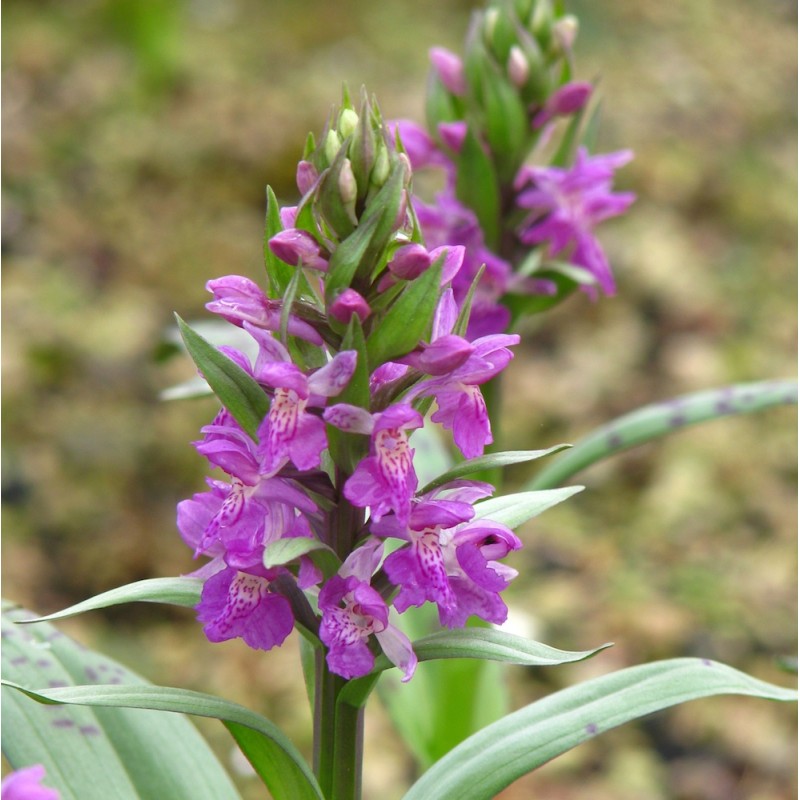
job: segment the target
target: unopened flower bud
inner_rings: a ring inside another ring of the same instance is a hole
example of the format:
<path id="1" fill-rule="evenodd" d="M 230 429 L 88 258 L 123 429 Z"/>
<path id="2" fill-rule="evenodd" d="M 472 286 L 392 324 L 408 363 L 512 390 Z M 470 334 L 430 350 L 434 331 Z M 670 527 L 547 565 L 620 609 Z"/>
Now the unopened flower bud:
<path id="1" fill-rule="evenodd" d="M 448 374 L 462 365 L 475 350 L 474 345 L 458 335 L 449 334 L 438 337 L 432 344 L 423 343 L 420 349 L 399 360 L 425 373 L 435 376 Z"/>
<path id="2" fill-rule="evenodd" d="M 295 266 L 300 265 L 324 271 L 328 269 L 328 261 L 322 254 L 320 246 L 311 234 L 302 229 L 292 228 L 278 233 L 269 240 L 270 250 L 280 259 L 286 263 Z"/>
<path id="3" fill-rule="evenodd" d="M 548 98 L 544 106 L 532 119 L 532 127 L 537 128 L 541 127 L 556 116 L 572 114 L 580 110 L 586 103 L 593 89 L 592 84 L 585 82 L 570 82 L 562 86 Z"/>
<path id="4" fill-rule="evenodd" d="M 296 172 L 296 181 L 298 189 L 303 196 L 312 188 L 318 177 L 318 172 L 311 162 L 307 160 L 301 160 L 298 164 Z"/>
<path id="5" fill-rule="evenodd" d="M 390 166 L 388 150 L 379 138 L 377 152 L 374 165 L 370 173 L 370 184 L 379 188 L 385 183 L 389 176 L 390 172 Z"/>
<path id="6" fill-rule="evenodd" d="M 343 202 L 346 206 L 354 205 L 356 200 L 358 189 L 350 160 L 345 158 L 339 173 L 338 182 L 339 191 Z"/>
<path id="7" fill-rule="evenodd" d="M 454 121 L 456 122 L 439 123 L 437 129 L 444 144 L 449 148 L 456 153 L 460 152 L 463 146 L 468 130 L 468 124 L 464 121 Z"/>
<path id="8" fill-rule="evenodd" d="M 552 27 L 554 14 L 552 4 L 549 0 L 537 0 L 532 9 L 531 18 L 529 28 L 534 35 L 543 40 L 549 37 Z"/>
<path id="9" fill-rule="evenodd" d="M 351 135 L 358 124 L 359 118 L 357 113 L 352 108 L 343 108 L 340 113 L 337 127 L 340 137 L 344 139 Z"/>
<path id="10" fill-rule="evenodd" d="M 329 314 L 338 321 L 344 324 L 348 324 L 353 314 L 357 316 L 362 324 L 371 313 L 371 310 L 366 300 L 358 292 L 351 288 L 347 288 L 334 300 L 329 309 Z"/>
<path id="11" fill-rule="evenodd" d="M 436 47 L 430 49 L 429 54 L 431 62 L 439 78 L 448 91 L 457 96 L 463 96 L 466 92 L 466 82 L 462 60 L 458 55 L 444 48 Z"/>
<path id="12" fill-rule="evenodd" d="M 573 15 L 567 15 L 557 20 L 553 26 L 553 36 L 560 46 L 561 49 L 565 54 L 571 51 L 578 33 L 579 23 L 577 18 Z"/>
<path id="13" fill-rule="evenodd" d="M 324 154 L 328 164 L 332 164 L 333 163 L 342 144 L 342 141 L 335 130 L 329 130 L 324 145 Z"/>
<path id="14" fill-rule="evenodd" d="M 493 41 L 495 29 L 497 24 L 500 13 L 500 10 L 496 7 L 491 7 L 484 12 L 483 32 L 487 43 L 491 43 Z"/>
<path id="15" fill-rule="evenodd" d="M 430 267 L 431 258 L 426 248 L 420 244 L 411 243 L 402 246 L 396 250 L 393 257 L 387 266 L 393 275 L 404 280 L 413 280 Z"/>
<path id="16" fill-rule="evenodd" d="M 407 188 L 410 185 L 413 173 L 411 161 L 405 153 L 398 153 L 397 156 L 398 161 L 403 165 L 403 186 Z"/>
<path id="17" fill-rule="evenodd" d="M 527 82 L 530 74 L 530 65 L 522 49 L 517 45 L 513 45 L 510 50 L 507 65 L 507 70 L 509 78 L 513 85 L 521 89 Z"/>

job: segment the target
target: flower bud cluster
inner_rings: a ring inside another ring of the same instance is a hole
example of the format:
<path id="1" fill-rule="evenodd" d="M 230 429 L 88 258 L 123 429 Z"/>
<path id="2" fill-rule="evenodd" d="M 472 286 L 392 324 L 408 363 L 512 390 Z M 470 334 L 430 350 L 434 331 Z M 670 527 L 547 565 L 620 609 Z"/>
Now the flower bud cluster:
<path id="1" fill-rule="evenodd" d="M 474 13 L 462 56 L 437 46 L 430 50 L 431 72 L 427 102 L 427 131 L 405 120 L 396 126 L 414 168 L 443 167 L 447 177 L 446 187 L 429 206 L 416 199 L 415 210 L 428 244 L 447 241 L 465 246 L 464 264 L 453 284 L 459 303 L 465 299 L 479 270 L 484 272 L 474 297 L 470 333 L 482 334 L 507 330 L 518 315 L 545 309 L 578 287 L 594 297 L 598 289 L 612 295 L 615 281 L 593 230 L 598 222 L 623 212 L 634 199 L 630 193 L 611 194 L 613 170 L 631 158 L 627 151 L 594 158 L 578 146 L 593 90 L 592 84 L 573 79 L 573 48 L 577 32 L 577 19 L 560 11 L 551 0 L 493 0 L 485 10 Z"/>
<path id="2" fill-rule="evenodd" d="M 491 622 L 503 622 L 507 610 L 499 595 L 516 573 L 500 561 L 522 543 L 505 525 L 477 518 L 473 503 L 493 493 L 490 485 L 461 479 L 420 495 L 411 433 L 434 422 L 449 432 L 466 459 L 481 455 L 493 437 L 480 386 L 506 368 L 519 337 L 503 334 L 472 338 L 465 335 L 468 312 L 459 313 L 451 286 L 462 265 L 464 247 L 445 243 L 429 250 L 423 243 L 410 200 L 410 159 L 391 137 L 375 104 L 364 95 L 357 113 L 347 98 L 317 143 L 310 140 L 296 174 L 302 196 L 296 208 L 268 209 L 267 239 L 268 292 L 243 276 L 228 276 L 209 282 L 211 311 L 244 330 L 255 342 L 254 358 L 231 348 L 220 348 L 231 364 L 221 372 L 235 377 L 242 392 L 255 392 L 265 412 L 250 429 L 237 406 L 224 407 L 194 446 L 225 477 L 208 479 L 208 490 L 178 505 L 178 526 L 185 543 L 210 560 L 193 574 L 206 579 L 197 615 L 212 642 L 240 637 L 251 647 L 265 650 L 281 644 L 296 625 L 326 650 L 329 669 L 348 679 L 368 673 L 380 649 L 410 678 L 417 662 L 411 643 L 392 620 L 395 614 L 427 602 L 436 603 L 443 626 L 463 626 L 472 614 Z M 426 424 L 424 414 L 433 403 L 435 410 Z"/>

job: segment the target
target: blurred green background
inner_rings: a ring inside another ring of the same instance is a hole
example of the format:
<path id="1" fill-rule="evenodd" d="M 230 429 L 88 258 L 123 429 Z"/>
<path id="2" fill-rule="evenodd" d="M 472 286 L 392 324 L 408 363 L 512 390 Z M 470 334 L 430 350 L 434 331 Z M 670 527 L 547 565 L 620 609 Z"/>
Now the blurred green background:
<path id="1" fill-rule="evenodd" d="M 474 3 L 461 1 L 285 0 L 7 0 L 3 5 L 3 595 L 43 613 L 125 582 L 189 571 L 195 566 L 175 530 L 174 504 L 202 488 L 205 465 L 189 444 L 216 411 L 212 400 L 162 404 L 158 391 L 194 373 L 186 359 L 159 360 L 174 312 L 202 319 L 206 280 L 235 272 L 260 280 L 265 184 L 292 202 L 294 168 L 308 130 L 319 131 L 344 82 L 375 92 L 385 116 L 421 119 L 428 47 L 438 44 L 459 50 Z M 598 150 L 633 148 L 637 159 L 620 173 L 619 186 L 639 194 L 628 216 L 608 224 L 600 234 L 617 274 L 620 296 L 595 303 L 573 297 L 529 331 L 506 380 L 503 429 L 511 446 L 536 448 L 577 439 L 608 419 L 645 403 L 732 382 L 792 376 L 796 371 L 796 20 L 793 2 L 619 0 L 602 4 L 585 1 L 566 4 L 581 19 L 576 73 L 598 83 L 604 99 Z M 527 526 L 510 600 L 515 615 L 539 639 L 568 650 L 615 641 L 617 646 L 590 662 L 551 670 L 511 670 L 515 702 L 524 702 L 601 672 L 657 658 L 700 654 L 785 684 L 774 658 L 796 652 L 796 408 L 786 407 L 697 427 L 616 457 L 578 476 L 588 490 Z M 718 698 L 692 703 L 600 737 L 511 787 L 501 797 L 558 800 L 788 800 L 796 795 L 796 709 L 750 699 Z M 158 682 L 214 692 L 259 708 L 308 750 L 311 735 L 292 644 L 265 657 L 236 642 L 211 647 L 188 611 L 138 604 L 65 622 L 64 628 Z M 368 715 L 366 797 L 397 798 L 412 775 L 411 763 L 376 702 Z M 232 748 L 221 726 L 202 725 L 227 761 Z M 250 777 L 241 777 L 246 797 L 263 797 Z M 512 485 L 532 474 L 522 466 L 508 474 Z"/>

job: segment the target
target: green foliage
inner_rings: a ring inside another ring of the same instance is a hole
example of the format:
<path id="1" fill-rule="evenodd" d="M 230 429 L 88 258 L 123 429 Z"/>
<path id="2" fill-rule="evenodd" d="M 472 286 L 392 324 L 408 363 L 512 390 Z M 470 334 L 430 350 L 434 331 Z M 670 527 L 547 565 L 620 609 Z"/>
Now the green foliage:
<path id="1" fill-rule="evenodd" d="M 559 458 L 528 483 L 528 489 L 544 489 L 556 486 L 592 464 L 626 449 L 677 431 L 688 425 L 714 420 L 728 415 L 749 413 L 779 405 L 797 403 L 797 382 L 793 380 L 772 380 L 735 385 L 694 393 L 649 405 L 624 415 L 602 426 L 577 443 L 569 452 Z"/>
<path id="2" fill-rule="evenodd" d="M 265 393 L 257 383 L 245 371 L 189 327 L 180 317 L 176 315 L 180 331 L 189 353 L 206 380 L 223 405 L 227 409 L 246 432 L 255 440 L 258 428 L 269 409 L 269 402 Z"/>
<path id="3" fill-rule="evenodd" d="M 559 489 L 520 492 L 488 499 L 475 504 L 476 519 L 485 518 L 501 523 L 513 529 L 546 510 L 583 490 L 584 486 L 572 486 Z"/>
<path id="4" fill-rule="evenodd" d="M 449 753 L 424 774 L 404 796 L 404 800 L 489 800 L 516 779 L 598 734 L 623 723 L 682 702 L 722 694 L 737 694 L 783 701 L 796 701 L 798 692 L 758 680 L 725 665 L 705 660 L 685 658 L 657 662 L 628 668 L 564 689 L 507 716 L 471 737 Z"/>
<path id="5" fill-rule="evenodd" d="M 269 246 L 269 240 L 283 229 L 280 217 L 280 205 L 272 188 L 267 186 L 267 204 L 263 245 L 263 253 L 268 282 L 268 297 L 275 299 L 281 299 L 297 269 L 285 263 L 274 254 Z"/>
<path id="6" fill-rule="evenodd" d="M 566 444 L 559 444 L 547 449 L 528 451 L 507 451 L 485 455 L 462 462 L 452 467 L 427 484 L 420 490 L 420 494 L 424 494 L 448 482 L 474 473 L 483 470 L 531 461 L 563 450 L 571 446 Z"/>
<path id="7" fill-rule="evenodd" d="M 185 577 L 158 578 L 139 581 L 109 590 L 58 612 L 29 620 L 36 623 L 61 619 L 91 611 L 131 602 L 145 602 L 162 603 L 180 606 L 193 607 L 199 602 L 203 584 L 203 579 Z"/>
<path id="8" fill-rule="evenodd" d="M 302 556 L 309 556 L 322 571 L 326 578 L 336 573 L 341 564 L 341 562 L 333 550 L 319 540 L 303 537 L 277 539 L 265 547 L 263 558 L 264 565 L 267 569 L 288 564 L 298 559 Z"/>
<path id="9" fill-rule="evenodd" d="M 416 347 L 420 341 L 430 334 L 432 321 L 438 299 L 442 268 L 441 263 L 435 263 L 417 278 L 405 285 L 397 299 L 377 323 L 366 342 L 370 367 L 377 366 L 407 353 Z"/>
<path id="10" fill-rule="evenodd" d="M 3 726 L 2 751 L 14 769 L 41 762 L 47 770 L 48 784 L 60 790 L 62 800 L 164 800 L 235 800 L 239 796 L 227 774 L 191 722 L 179 716 L 117 708 L 65 708 L 41 705 L 30 698 L 45 701 L 30 688 L 60 686 L 56 691 L 101 697 L 107 691 L 147 695 L 157 689 L 118 663 L 85 648 L 46 623 L 24 626 L 16 624 L 31 617 L 31 613 L 7 604 L 2 616 Z M 102 682 L 128 684 L 124 686 L 102 686 Z M 97 682 L 89 687 L 75 685 Z"/>

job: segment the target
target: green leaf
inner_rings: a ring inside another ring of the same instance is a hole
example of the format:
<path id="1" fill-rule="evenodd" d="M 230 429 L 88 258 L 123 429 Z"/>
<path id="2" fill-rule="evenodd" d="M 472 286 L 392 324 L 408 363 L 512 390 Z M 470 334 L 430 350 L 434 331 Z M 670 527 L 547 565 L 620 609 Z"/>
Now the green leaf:
<path id="1" fill-rule="evenodd" d="M 512 325 L 523 316 L 540 313 L 549 309 L 560 303 L 572 294 L 579 287 L 580 283 L 562 271 L 544 269 L 536 271 L 534 277 L 552 282 L 556 288 L 556 293 L 551 295 L 541 294 L 520 294 L 508 293 L 502 296 L 501 301 L 511 312 L 512 318 Z"/>
<path id="2" fill-rule="evenodd" d="M 265 548 L 263 559 L 264 566 L 268 569 L 273 567 L 285 565 L 305 555 L 310 556 L 314 562 L 323 572 L 325 576 L 329 577 L 336 573 L 341 564 L 340 560 L 329 546 L 315 539 L 304 537 L 295 537 L 276 540 L 268 544 Z"/>
<path id="3" fill-rule="evenodd" d="M 368 210 L 359 222 L 359 226 L 336 248 L 331 257 L 325 280 L 325 299 L 328 306 L 336 299 L 340 291 L 356 283 L 355 278 L 365 281 L 368 277 L 367 268 L 370 272 L 391 237 L 394 223 L 400 207 L 404 191 L 405 168 L 402 162 L 396 160 L 388 179 L 377 194 L 368 203 Z M 366 287 L 361 286 L 362 293 L 366 293 Z"/>
<path id="4" fill-rule="evenodd" d="M 189 607 L 194 607 L 200 600 L 203 583 L 201 579 L 186 577 L 144 579 L 107 591 L 55 613 L 27 620 L 25 622 L 36 623 L 66 618 L 90 611 L 131 602 L 154 602 Z"/>
<path id="5" fill-rule="evenodd" d="M 410 685 L 400 685 L 398 680 L 381 681 L 379 692 L 392 717 L 421 764 L 427 767 L 473 733 L 502 717 L 508 710 L 508 686 L 502 665 L 550 666 L 574 662 L 591 657 L 610 645 L 583 652 L 563 651 L 492 628 L 471 626 L 460 630 L 440 631 L 415 641 L 412 646 L 421 662 L 436 662 L 422 664 Z M 381 657 L 377 666 L 381 667 L 385 657 Z"/>
<path id="6" fill-rule="evenodd" d="M 504 664 L 473 659 L 431 660 L 419 665 L 413 681 L 403 685 L 395 672 L 385 674 L 378 685 L 378 693 L 395 726 L 422 769 L 426 769 L 459 743 L 489 724 L 503 717 L 511 708 Z"/>
<path id="7" fill-rule="evenodd" d="M 471 628 L 440 631 L 413 642 L 413 647 L 420 661 L 439 659 L 468 658 L 490 660 L 528 666 L 551 666 L 580 661 L 591 657 L 612 645 L 608 643 L 587 651 L 563 651 L 529 639 L 493 628 Z"/>
<path id="8" fill-rule="evenodd" d="M 797 382 L 793 380 L 772 380 L 768 381 L 741 384 L 679 396 L 670 400 L 649 405 L 624 415 L 599 428 L 580 441 L 566 454 L 560 457 L 527 484 L 528 489 L 546 489 L 554 487 L 589 466 L 620 451 L 682 429 L 688 425 L 709 421 L 733 414 L 750 413 L 778 405 L 797 403 Z"/>
<path id="9" fill-rule="evenodd" d="M 280 207 L 274 191 L 268 185 L 267 190 L 267 205 L 263 246 L 264 264 L 267 272 L 269 297 L 276 299 L 282 298 L 286 289 L 297 269 L 287 264 L 277 257 L 269 247 L 269 240 L 278 233 L 284 229 L 280 217 Z"/>
<path id="10" fill-rule="evenodd" d="M 418 277 L 406 285 L 397 299 L 374 328 L 366 343 L 369 363 L 371 370 L 392 359 L 406 354 L 416 347 L 422 339 L 430 333 L 431 325 L 439 295 L 443 258 L 441 258 Z"/>
<path id="11" fill-rule="evenodd" d="M 584 486 L 572 486 L 557 489 L 521 492 L 485 500 L 475 504 L 476 519 L 485 518 L 501 523 L 513 529 L 558 503 L 583 490 Z"/>
<path id="12" fill-rule="evenodd" d="M 498 69 L 485 68 L 482 72 L 482 91 L 484 103 L 486 136 L 498 168 L 498 178 L 501 184 L 510 182 L 526 155 L 526 146 L 530 133 L 530 120 L 524 104 L 516 88 L 512 86 L 504 74 Z"/>
<path id="13" fill-rule="evenodd" d="M 44 707 L 12 688 L 2 688 L 3 752 L 13 769 L 41 762 L 47 770 L 47 785 L 58 789 L 62 800 L 234 800 L 240 798 L 229 777 L 193 724 L 184 717 L 117 708 Z M 2 668 L 5 681 L 10 685 L 61 686 L 73 690 L 72 684 L 90 681 L 123 681 L 139 691 L 151 688 L 138 676 L 116 662 L 89 650 L 46 623 L 22 627 L 16 623 L 32 615 L 20 608 L 6 608 L 2 621 Z M 103 687 L 89 686 L 84 688 L 90 693 Z"/>
<path id="14" fill-rule="evenodd" d="M 324 800 L 309 766 L 287 737 L 269 720 L 242 706 L 211 695 L 184 689 L 146 685 L 99 685 L 41 689 L 34 689 L 4 681 L 4 685 L 11 687 L 42 703 L 154 710 L 216 718 L 223 722 L 276 800 Z"/>
<path id="15" fill-rule="evenodd" d="M 500 233 L 500 191 L 493 164 L 470 125 L 457 160 L 456 194 L 459 200 L 474 210 L 477 216 L 488 247 L 496 251 Z"/>
<path id="16" fill-rule="evenodd" d="M 689 700 L 721 694 L 738 694 L 783 701 L 796 701 L 798 692 L 758 680 L 723 664 L 694 658 L 682 658 L 631 667 L 564 689 L 507 716 L 472 736 L 447 754 L 422 776 L 406 794 L 403 800 L 489 800 L 518 778 L 596 735 L 623 723 Z"/>
<path id="17" fill-rule="evenodd" d="M 222 404 L 227 409 L 246 432 L 255 440 L 258 428 L 269 409 L 269 402 L 266 394 L 256 381 L 240 367 L 189 327 L 177 314 L 176 316 L 179 328 L 189 354 Z"/>
<path id="18" fill-rule="evenodd" d="M 610 642 L 588 651 L 565 651 L 491 627 L 468 627 L 463 629 L 441 630 L 413 641 L 412 646 L 420 663 L 434 660 L 453 659 L 478 659 L 527 666 L 553 666 L 585 660 L 612 646 Z M 342 694 L 343 701 L 357 706 L 366 697 L 358 684 L 362 681 L 365 687 L 375 675 L 394 666 L 385 655 L 379 655 L 376 659 L 374 668 L 368 676 L 350 682 Z"/>
<path id="19" fill-rule="evenodd" d="M 430 482 L 421 490 L 420 494 L 424 494 L 450 481 L 478 471 L 530 461 L 558 452 L 570 447 L 568 444 L 560 444 L 547 449 L 527 451 L 507 451 L 489 454 L 462 462 L 456 465 Z"/>

